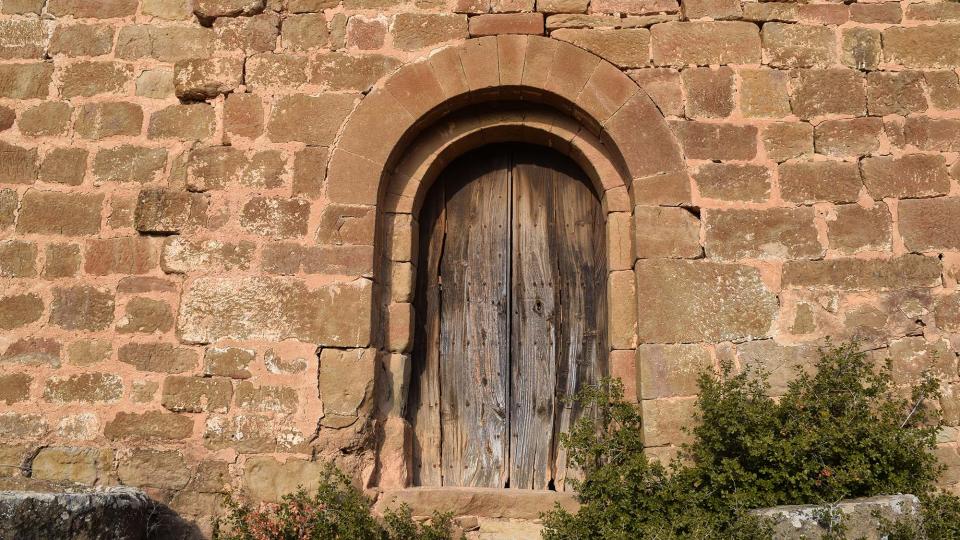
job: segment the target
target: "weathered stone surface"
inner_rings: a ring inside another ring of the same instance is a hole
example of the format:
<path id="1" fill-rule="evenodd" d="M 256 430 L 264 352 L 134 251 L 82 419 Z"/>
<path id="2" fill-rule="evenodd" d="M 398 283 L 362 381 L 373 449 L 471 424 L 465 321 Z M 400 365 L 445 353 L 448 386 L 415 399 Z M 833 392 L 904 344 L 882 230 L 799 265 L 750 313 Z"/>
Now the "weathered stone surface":
<path id="1" fill-rule="evenodd" d="M 872 208 L 865 208 L 856 204 L 838 205 L 835 209 L 834 219 L 827 218 L 829 248 L 847 254 L 852 254 L 862 251 L 888 251 L 891 247 L 891 217 L 889 209 L 883 203 L 878 203 Z"/>
<path id="2" fill-rule="evenodd" d="M 593 53 L 622 68 L 637 68 L 646 66 L 649 61 L 650 32 L 646 29 L 562 29 L 551 32 L 551 37 L 572 43 Z"/>
<path id="3" fill-rule="evenodd" d="M 264 107 L 260 96 L 252 94 L 244 94 L 234 93 L 227 97 L 224 106 L 224 130 L 228 135 L 255 139 L 264 133 Z"/>
<path id="4" fill-rule="evenodd" d="M 739 71 L 741 79 L 740 94 L 740 107 L 746 117 L 757 117 L 780 118 L 790 114 L 789 93 L 789 73 L 783 70 L 763 69 L 744 69 Z"/>
<path id="5" fill-rule="evenodd" d="M 375 213 L 372 207 L 366 206 L 354 206 L 335 204 L 328 204 L 323 210 L 316 236 L 316 243 L 323 245 L 373 245 L 375 222 Z"/>
<path id="6" fill-rule="evenodd" d="M 19 147 L 0 142 L 0 158 L 4 159 L 0 163 L 0 179 L 3 179 L 5 184 L 31 184 L 35 182 L 38 176 L 37 157 L 37 150 Z"/>
<path id="7" fill-rule="evenodd" d="M 40 19 L 35 17 L 28 18 L 5 18 L 0 21 L 0 59 L 42 58 L 48 41 L 47 34 Z"/>
<path id="8" fill-rule="evenodd" d="M 880 147 L 880 137 L 883 130 L 883 121 L 878 118 L 857 118 L 845 120 L 827 120 L 817 125 L 815 129 L 815 148 L 817 153 L 835 157 L 857 157 L 867 155 L 877 151 Z"/>
<path id="9" fill-rule="evenodd" d="M 872 72 L 867 74 L 867 88 L 868 110 L 871 115 L 882 116 L 890 114 L 906 115 L 913 112 L 923 112 L 927 110 L 927 104 L 924 86 L 924 75 L 920 72 L 910 71 L 902 72 Z"/>
<path id="10" fill-rule="evenodd" d="M 697 258 L 703 253 L 700 243 L 700 219 L 685 208 L 669 207 L 637 206 L 634 210 L 635 249 L 638 258 Z"/>
<path id="11" fill-rule="evenodd" d="M 49 93 L 49 86 L 52 80 L 53 68 L 53 62 L 38 62 L 36 63 L 28 63 L 6 64 L 0 65 L 0 97 L 15 99 L 24 99 L 45 98 Z"/>
<path id="12" fill-rule="evenodd" d="M 718 69 L 704 68 L 687 68 L 682 73 L 682 79 L 686 94 L 686 117 L 691 118 L 701 117 L 714 118 L 722 118 L 728 116 L 734 109 L 734 75 L 733 70 L 727 67 L 722 67 Z"/>
<path id="13" fill-rule="evenodd" d="M 757 127 L 749 125 L 736 125 L 708 122 L 686 121 L 673 121 L 670 125 L 683 149 L 684 155 L 688 158 L 710 160 L 749 160 L 754 158 L 757 152 Z"/>
<path id="14" fill-rule="evenodd" d="M 104 0 L 93 5 L 83 0 L 48 0 L 46 9 L 52 14 L 58 16 L 66 16 L 71 15 L 76 18 L 97 18 L 101 19 L 125 17 L 134 15 L 137 9 L 138 0 Z"/>
<path id="15" fill-rule="evenodd" d="M 310 208 L 309 202 L 299 199 L 294 199 L 270 197 L 255 197 L 246 203 L 243 208 L 240 219 L 241 224 L 248 232 L 277 239 L 304 237 L 307 231 L 307 224 Z"/>
<path id="16" fill-rule="evenodd" d="M 934 376 L 949 379 L 957 377 L 957 356 L 951 348 L 948 340 L 944 339 L 927 341 L 924 337 L 908 337 L 891 342 L 887 351 L 876 351 L 875 356 L 879 361 L 890 359 L 892 376 L 896 384 L 917 384 L 922 378 L 925 371 L 929 370 Z"/>
<path id="17" fill-rule="evenodd" d="M 329 34 L 326 19 L 322 13 L 310 14 L 291 15 L 284 19 L 281 31 L 281 37 L 284 48 L 288 50 L 301 51 L 314 49 L 327 48 L 329 44 Z"/>
<path id="18" fill-rule="evenodd" d="M 459 14 L 434 14 L 402 13 L 395 16 L 393 20 L 392 31 L 395 46 L 402 50 L 415 50 L 434 45 L 444 42 L 467 37 L 467 16 Z"/>
<path id="19" fill-rule="evenodd" d="M 124 314 L 118 322 L 116 329 L 118 333 L 142 333 L 149 334 L 158 332 L 163 334 L 173 327 L 173 313 L 169 304 L 163 301 L 137 297 L 130 300 L 125 307 Z"/>
<path id="20" fill-rule="evenodd" d="M 183 376 L 169 376 L 164 379 L 162 390 L 161 404 L 167 409 L 174 412 L 224 412 L 228 410 L 233 393 L 233 389 L 230 380 L 226 378 L 214 378 Z"/>
<path id="21" fill-rule="evenodd" d="M 138 232 L 171 233 L 180 232 L 188 228 L 205 222 L 208 203 L 208 197 L 201 194 L 158 189 L 149 189 L 140 191 L 137 201 L 135 213 L 135 227 Z"/>
<path id="22" fill-rule="evenodd" d="M 175 91 L 173 71 L 168 69 L 151 69 L 142 71 L 136 80 L 136 95 L 149 98 L 158 99 L 163 99 L 175 95 Z"/>
<path id="23" fill-rule="evenodd" d="M 757 269 L 731 264 L 721 264 L 703 261 L 641 260 L 636 264 L 637 284 L 637 304 L 646 312 L 655 316 L 639 316 L 639 338 L 641 343 L 660 343 L 731 340 L 765 337 L 768 333 L 778 307 L 776 296 L 764 286 Z"/>
<path id="24" fill-rule="evenodd" d="M 468 22 L 468 30 L 471 37 L 516 34 L 525 34 L 540 35 L 544 33 L 544 17 L 542 13 L 497 13 L 493 14 L 482 14 L 470 18 Z"/>
<path id="25" fill-rule="evenodd" d="M 32 376 L 22 373 L 11 373 L 13 374 L 0 375 L 0 401 L 8 405 L 25 401 L 30 398 L 30 387 L 33 381 Z M 0 459 L 2 459 L 2 451 L 0 451 Z"/>
<path id="26" fill-rule="evenodd" d="M 171 105 L 152 114 L 150 120 L 148 128 L 148 138 L 153 139 L 161 139 L 166 138 L 186 140 L 203 140 L 213 136 L 215 125 L 215 111 L 213 107 L 204 103 L 184 104 Z"/>
<path id="27" fill-rule="evenodd" d="M 917 255 L 905 255 L 887 260 L 835 259 L 816 261 L 789 261 L 785 263 L 783 273 L 783 286 L 792 288 L 803 287 L 809 288 L 818 287 L 832 288 L 844 290 L 889 290 L 936 286 L 940 282 L 941 264 L 936 258 Z"/>
<path id="28" fill-rule="evenodd" d="M 50 192 L 32 190 L 22 196 L 17 227 L 18 233 L 55 234 L 73 236 L 97 233 L 100 229 L 100 212 L 103 199 L 103 194 L 85 194 Z"/>
<path id="29" fill-rule="evenodd" d="M 371 282 L 362 279 L 349 283 L 337 283 L 310 290 L 299 280 L 288 278 L 247 277 L 226 279 L 218 278 L 197 278 L 184 294 L 178 321 L 178 330 L 182 340 L 194 343 L 210 343 L 222 338 L 278 340 L 293 338 L 329 346 L 364 347 L 369 341 L 369 329 Z"/>
<path id="30" fill-rule="evenodd" d="M 87 97 L 102 94 L 120 94 L 133 75 L 133 70 L 131 66 L 125 63 L 108 61 L 95 61 L 91 62 L 80 62 L 72 64 L 64 70 L 61 76 L 62 85 L 61 90 L 62 95 L 67 98 L 81 96 Z"/>
<path id="31" fill-rule="evenodd" d="M 658 65 L 672 65 L 681 66 L 691 64 L 701 65 L 722 64 L 755 64 L 761 61 L 761 47 L 759 31 L 756 25 L 745 22 L 667 22 L 654 25 L 651 33 L 653 62 Z"/>
<path id="32" fill-rule="evenodd" d="M 760 202 L 768 199 L 771 191 L 771 171 L 765 167 L 757 165 L 745 165 L 713 163 L 708 163 L 701 166 L 694 175 L 700 195 L 707 198 L 728 201 L 737 201 Z"/>
<path id="33" fill-rule="evenodd" d="M 29 108 L 23 111 L 18 122 L 18 127 L 23 134 L 32 137 L 38 137 L 62 135 L 68 128 L 72 109 L 67 102 L 45 102 Z"/>
<path id="34" fill-rule="evenodd" d="M 272 11 L 267 11 L 251 17 L 229 18 L 219 18 L 214 21 L 213 28 L 217 38 L 216 42 L 223 50 L 234 50 L 239 49 L 251 53 L 271 51 L 275 49 L 277 38 L 280 32 L 280 15 Z M 335 14 L 334 18 L 335 22 L 339 16 Z"/>
<path id="35" fill-rule="evenodd" d="M 253 15 L 262 11 L 265 7 L 265 0 L 194 0 L 193 6 L 194 12 L 198 17 L 207 18 L 245 16 Z"/>
<path id="36" fill-rule="evenodd" d="M 938 24 L 906 28 L 902 27 L 888 27 L 883 32 L 883 53 L 885 61 L 900 64 L 907 67 L 928 68 L 952 68 L 960 63 L 960 51 L 954 45 L 960 38 L 960 24 Z"/>
<path id="37" fill-rule="evenodd" d="M 47 366 L 58 369 L 61 365 L 61 343 L 53 339 L 36 337 L 27 337 L 16 340 L 7 347 L 0 359 L 3 363 L 18 364 L 33 366 Z"/>
<path id="38" fill-rule="evenodd" d="M 707 210 L 704 215 L 705 231 L 705 249 L 708 257 L 728 260 L 745 259 L 781 259 L 814 258 L 822 256 L 825 250 L 820 244 L 814 222 L 815 212 L 811 207 L 758 210 Z"/>
<path id="39" fill-rule="evenodd" d="M 337 428 L 347 426 L 355 422 L 360 410 L 370 399 L 373 386 L 376 350 L 372 349 L 355 349 L 351 350 L 323 349 L 320 354 L 319 365 L 319 387 L 320 397 L 323 402 L 324 416 L 321 420 L 322 425 Z"/>
<path id="40" fill-rule="evenodd" d="M 204 375 L 228 377 L 235 379 L 249 379 L 252 375 L 248 368 L 255 358 L 255 350 L 232 347 L 209 347 L 206 351 L 204 358 Z"/>
<path id="41" fill-rule="evenodd" d="M 99 469 L 109 467 L 112 463 L 109 451 L 102 452 L 93 448 L 57 447 L 49 447 L 41 450 L 33 460 L 31 464 L 31 478 L 35 478 L 57 482 L 70 482 L 84 484 L 93 484 L 98 478 Z"/>
<path id="42" fill-rule="evenodd" d="M 570 512 L 575 512 L 579 507 L 575 494 L 568 492 L 529 490 L 484 490 L 444 486 L 446 487 L 421 487 L 413 489 L 385 490 L 375 506 L 377 512 L 407 504 L 415 515 L 428 515 L 435 510 L 441 512 L 449 512 L 455 515 L 474 516 L 480 515 L 495 518 L 525 520 L 536 520 L 542 513 L 552 510 L 558 505 Z"/>
<path id="43" fill-rule="evenodd" d="M 118 412 L 114 418 L 105 424 L 104 436 L 110 440 L 125 439 L 168 440 L 181 440 L 189 438 L 193 431 L 193 421 L 189 416 L 159 411 L 150 411 L 141 413 Z"/>
<path id="44" fill-rule="evenodd" d="M 142 14 L 168 20 L 183 20 L 188 19 L 193 15 L 192 6 L 192 0 L 143 0 L 142 5 Z"/>
<path id="45" fill-rule="evenodd" d="M 298 406 L 297 394 L 294 389 L 280 386 L 256 385 L 248 381 L 243 381 L 237 386 L 236 395 L 236 403 L 240 408 L 254 412 L 263 413 L 289 414 L 295 412 Z"/>
<path id="46" fill-rule="evenodd" d="M 864 183 L 874 199 L 893 198 L 922 197 L 946 194 L 950 188 L 950 178 L 947 173 L 944 157 L 940 155 L 918 154 L 909 154 L 898 157 L 880 156 L 863 159 L 861 163 Z"/>
<path id="47" fill-rule="evenodd" d="M 192 349 L 185 347 L 180 347 L 167 343 L 126 343 L 118 348 L 118 361 L 132 365 L 141 371 L 168 373 L 183 373 L 195 369 L 197 365 L 197 355 Z"/>
<path id="48" fill-rule="evenodd" d="M 675 345 L 640 345 L 636 351 L 636 358 L 641 399 L 650 399 L 696 395 L 698 391 L 697 381 L 700 374 L 713 367 L 713 360 L 707 347 L 699 344 L 679 344 Z"/>
<path id="49" fill-rule="evenodd" d="M 76 118 L 74 126 L 76 133 L 84 139 L 97 140 L 113 137 L 140 135 L 143 122 L 143 111 L 139 105 L 127 102 L 118 101 L 116 102 L 104 102 L 88 103 L 82 106 Z"/>
<path id="50" fill-rule="evenodd" d="M 67 330 L 82 330 L 93 331 L 106 329 L 112 322 L 114 314 L 114 294 L 110 291 L 86 285 L 77 285 L 68 287 L 54 287 L 53 292 L 53 299 L 51 304 L 50 323 Z"/>
<path id="51" fill-rule="evenodd" d="M 110 342 L 94 340 L 81 340 L 71 343 L 67 348 L 67 355 L 68 363 L 78 366 L 86 367 L 109 359 L 112 350 L 112 346 Z"/>
<path id="52" fill-rule="evenodd" d="M 121 379 L 118 375 L 103 373 L 84 373 L 67 377 L 54 376 L 46 380 L 43 395 L 46 401 L 57 403 L 80 402 L 116 402 L 123 394 L 123 384 Z"/>
<path id="53" fill-rule="evenodd" d="M 44 307 L 42 299 L 36 294 L 15 294 L 13 295 L 0 297 L 0 329 L 6 330 L 10 330 L 30 324 L 39 320 L 43 313 Z"/>
<path id="54" fill-rule="evenodd" d="M 88 274 L 97 275 L 124 274 L 144 274 L 157 267 L 159 259 L 159 243 L 154 239 L 136 236 L 138 237 L 124 237 L 105 239 L 93 239 L 87 241 L 85 252 L 85 270 Z"/>
<path id="55" fill-rule="evenodd" d="M 859 169 L 856 162 L 830 161 L 810 161 L 806 162 L 786 162 L 779 166 L 781 194 L 784 200 L 795 203 L 808 204 L 820 201 L 827 201 L 839 203 L 856 201 L 862 186 Z"/>
<path id="56" fill-rule="evenodd" d="M 834 505 L 826 506 L 803 505 L 775 507 L 753 511 L 757 515 L 772 519 L 776 538 L 819 538 L 828 534 L 828 528 L 824 526 L 822 518 L 823 512 L 836 512 L 843 516 L 843 522 L 849 535 L 859 538 L 882 538 L 878 515 L 891 522 L 897 522 L 905 515 L 917 515 L 920 510 L 920 502 L 914 495 L 891 495 L 842 501 Z"/>
<path id="57" fill-rule="evenodd" d="M 833 68 L 831 69 L 821 69 L 799 70 L 792 76 L 793 94 L 791 101 L 791 107 L 794 113 L 803 120 L 829 114 L 839 114 L 855 116 L 863 116 L 866 112 L 866 97 L 863 73 L 851 69 Z"/>
<path id="58" fill-rule="evenodd" d="M 346 29 L 346 42 L 348 48 L 354 47 L 360 50 L 375 50 L 383 47 L 387 31 L 387 21 L 383 18 L 367 18 L 360 16 L 354 16 L 349 19 Z"/>
<path id="59" fill-rule="evenodd" d="M 845 66 L 860 70 L 871 70 L 877 68 L 881 60 L 881 32 L 874 28 L 855 27 L 844 30 L 842 34 L 842 61 Z"/>
<path id="60" fill-rule="evenodd" d="M 87 150 L 80 148 L 55 148 L 45 156 L 41 165 L 38 178 L 41 182 L 56 183 L 67 185 L 80 185 L 84 179 L 88 155 Z"/>
<path id="61" fill-rule="evenodd" d="M 695 424 L 695 398 L 691 397 L 677 398 L 642 400 L 641 404 L 644 423 L 643 430 L 644 444 L 649 447 L 672 445 L 678 446 L 682 444 L 691 442 L 692 436 L 688 430 Z"/>
<path id="62" fill-rule="evenodd" d="M 916 146 L 920 150 L 951 152 L 960 151 L 960 120 L 949 118 L 933 118 L 925 116 L 911 115 L 905 120 L 903 130 L 905 144 Z"/>
<path id="63" fill-rule="evenodd" d="M 775 22 L 771 22 L 763 25 L 761 36 L 762 38 L 764 63 L 771 66 L 781 68 L 821 67 L 835 63 L 836 37 L 834 30 L 829 27 L 798 24 L 787 24 Z"/>
<path id="64" fill-rule="evenodd" d="M 327 146 L 331 144 L 344 119 L 353 107 L 355 96 L 348 94 L 322 94 L 318 96 L 294 95 L 281 97 L 274 106 L 267 128 L 269 138 L 275 142 L 297 141 L 310 145 Z"/>
<path id="65" fill-rule="evenodd" d="M 117 472 L 119 479 L 123 484 L 132 486 L 174 489 L 184 488 L 190 479 L 190 470 L 183 455 L 177 450 L 134 449 L 129 456 L 119 461 Z"/>
<path id="66" fill-rule="evenodd" d="M 254 89 L 281 85 L 295 87 L 307 82 L 308 78 L 307 71 L 308 59 L 301 55 L 282 53 L 265 52 L 248 57 L 245 66 L 245 81 L 248 86 Z"/>
<path id="67" fill-rule="evenodd" d="M 125 182 L 148 183 L 155 181 L 159 175 L 163 173 L 167 160 L 167 151 L 162 148 L 149 148 L 132 145 L 121 145 L 116 147 L 100 150 L 95 157 L 93 165 L 93 174 L 98 182 Z"/>
<path id="68" fill-rule="evenodd" d="M 637 70 L 633 70 L 628 73 L 650 97 L 664 115 L 672 115 L 677 116 L 682 115 L 684 107 L 680 74 L 676 69 L 662 68 L 648 68 Z"/>
<path id="69" fill-rule="evenodd" d="M 174 77 L 175 91 L 178 98 L 189 100 L 205 100 L 234 90 L 242 83 L 244 62 L 242 58 L 198 58 L 178 61 L 174 66 Z"/>
<path id="70" fill-rule="evenodd" d="M 899 229 L 907 249 L 913 252 L 948 250 L 960 249 L 960 198 L 952 197 L 942 197 L 940 198 L 926 199 L 904 200 L 899 203 Z"/>
<path id="71" fill-rule="evenodd" d="M 187 240 L 179 236 L 174 236 L 169 238 L 164 242 L 161 261 L 161 266 L 166 273 L 217 272 L 221 272 L 238 269 L 243 270 L 249 269 L 256 245 L 248 241 L 241 241 L 236 243 L 217 240 Z"/>
<path id="72" fill-rule="evenodd" d="M 33 277 L 37 275 L 37 270 L 36 261 L 38 252 L 36 243 L 22 240 L 8 240 L 0 243 L 0 276 L 5 277 L 20 278 Z"/>
<path id="73" fill-rule="evenodd" d="M 278 502 L 282 496 L 295 491 L 301 487 L 309 491 L 315 490 L 319 482 L 324 467 L 323 463 L 291 458 L 282 463 L 271 457 L 261 456 L 255 456 L 246 460 L 244 470 L 244 488 L 247 494 L 257 500 L 272 502 Z"/>

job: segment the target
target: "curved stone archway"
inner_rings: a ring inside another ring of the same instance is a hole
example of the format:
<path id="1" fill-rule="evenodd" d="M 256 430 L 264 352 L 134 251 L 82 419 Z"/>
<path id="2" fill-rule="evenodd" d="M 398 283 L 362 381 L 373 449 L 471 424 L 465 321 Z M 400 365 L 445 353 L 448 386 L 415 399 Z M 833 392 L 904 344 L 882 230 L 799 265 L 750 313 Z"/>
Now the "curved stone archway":
<path id="1" fill-rule="evenodd" d="M 632 366 L 637 327 L 632 220 L 638 192 L 657 191 L 666 181 L 683 184 L 680 190 L 690 190 L 680 147 L 659 110 L 632 79 L 608 62 L 569 43 L 537 36 L 497 36 L 477 39 L 437 51 L 424 61 L 408 64 L 377 85 L 346 120 L 331 157 L 327 175 L 327 195 L 331 203 L 371 208 L 377 217 L 377 239 L 371 312 L 373 321 L 372 345 L 383 352 L 377 393 L 380 405 L 377 414 L 383 429 L 373 483 L 383 488 L 400 488 L 408 486 L 411 433 L 403 414 L 413 341 L 413 286 L 417 263 L 417 215 L 421 199 L 438 173 L 453 159 L 474 148 L 496 142 L 522 142 L 551 147 L 573 158 L 594 183 L 607 217 L 610 365 L 618 358 Z"/>

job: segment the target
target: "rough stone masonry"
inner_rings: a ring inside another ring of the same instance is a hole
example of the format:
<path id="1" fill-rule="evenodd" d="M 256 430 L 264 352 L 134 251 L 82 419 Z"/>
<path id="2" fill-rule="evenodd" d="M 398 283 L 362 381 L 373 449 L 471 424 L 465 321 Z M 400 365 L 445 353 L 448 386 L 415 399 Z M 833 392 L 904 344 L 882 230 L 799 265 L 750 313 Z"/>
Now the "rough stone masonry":
<path id="1" fill-rule="evenodd" d="M 523 88 L 536 68 L 567 102 L 582 103 L 587 87 L 606 97 L 583 115 L 601 110 L 631 172 L 674 153 L 683 167 L 647 171 L 606 192 L 611 260 L 611 368 L 643 407 L 647 444 L 654 455 L 669 456 L 684 439 L 699 369 L 729 358 L 739 366 L 762 365 L 774 374 L 774 391 L 782 391 L 793 367 L 809 363 L 825 340 L 859 339 L 879 360 L 889 358 L 903 384 L 932 367 L 943 380 L 945 418 L 938 454 L 947 468 L 942 482 L 960 490 L 958 356 L 960 345 L 960 3 L 952 1 L 771 2 L 707 0 L 0 0 L 0 474 L 46 481 L 139 487 L 207 530 L 227 491 L 267 500 L 314 480 L 323 460 L 333 460 L 367 487 L 400 486 L 409 426 L 388 412 L 402 402 L 411 349 L 410 294 L 416 259 L 409 249 L 382 249 L 386 238 L 410 240 L 410 212 L 382 212 L 381 170 L 403 147 L 384 143 L 394 126 L 429 123 L 417 100 L 467 94 L 487 72 L 506 88 L 510 68 L 522 69 L 511 87 Z M 647 120 L 619 121 L 634 101 L 653 102 Z M 664 153 L 634 151 L 645 143 L 666 145 Z M 525 62 L 513 65 L 512 47 L 525 47 Z"/>

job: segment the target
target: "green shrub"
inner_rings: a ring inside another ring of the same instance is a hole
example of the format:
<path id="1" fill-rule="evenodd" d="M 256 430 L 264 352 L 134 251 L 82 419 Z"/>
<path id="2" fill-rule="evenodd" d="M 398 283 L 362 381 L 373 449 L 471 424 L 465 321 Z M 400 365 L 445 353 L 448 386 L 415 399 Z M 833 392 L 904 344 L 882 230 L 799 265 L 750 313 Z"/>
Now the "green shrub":
<path id="1" fill-rule="evenodd" d="M 699 376 L 698 421 L 691 431 L 693 442 L 683 447 L 680 458 L 665 466 L 648 460 L 643 452 L 641 416 L 637 406 L 623 402 L 621 385 L 610 381 L 584 391 L 577 399 L 598 409 L 597 419 L 582 418 L 560 441 L 567 446 L 575 465 L 584 470 L 583 480 L 575 484 L 582 506 L 575 516 L 559 508 L 545 517 L 547 540 L 573 539 L 668 538 L 769 538 L 768 525 L 749 514 L 748 509 L 787 504 L 829 504 L 846 498 L 899 493 L 915 493 L 926 502 L 924 515 L 916 519 L 926 535 L 913 538 L 953 538 L 960 519 L 958 498 L 937 493 L 933 485 L 941 470 L 933 454 L 940 419 L 934 408 L 926 406 L 939 398 L 937 381 L 928 376 L 909 389 L 895 387 L 889 365 L 876 366 L 852 344 L 822 352 L 813 374 L 799 373 L 779 400 L 770 397 L 766 373 L 757 372 L 733 373 L 730 365 L 724 365 L 720 374 L 706 373 Z M 948 513 L 945 517 L 934 517 L 929 509 Z"/>
<path id="2" fill-rule="evenodd" d="M 412 518 L 410 509 L 404 506 L 387 512 L 380 521 L 372 512 L 372 501 L 351 484 L 348 478 L 332 465 L 328 464 L 322 472 L 319 485 L 315 493 L 309 494 L 303 488 L 292 494 L 285 495 L 279 504 L 266 504 L 254 507 L 228 498 L 228 515 L 224 520 L 215 522 L 213 540 L 445 540 L 451 538 L 451 515 L 436 514 L 428 524 L 418 524 Z"/>

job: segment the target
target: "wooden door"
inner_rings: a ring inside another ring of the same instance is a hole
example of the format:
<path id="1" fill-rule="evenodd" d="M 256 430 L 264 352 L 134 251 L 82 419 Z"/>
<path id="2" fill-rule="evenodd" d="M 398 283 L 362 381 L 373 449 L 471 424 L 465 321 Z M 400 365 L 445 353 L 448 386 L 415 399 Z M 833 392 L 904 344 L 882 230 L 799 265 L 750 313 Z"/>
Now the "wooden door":
<path id="1" fill-rule="evenodd" d="M 446 170 L 429 193 L 422 210 L 417 295 L 416 348 L 408 411 L 415 433 L 413 478 L 416 485 L 564 489 L 567 461 L 557 438 L 582 412 L 564 398 L 606 373 L 606 282 L 604 222 L 600 204 L 583 172 L 567 158 L 547 149 L 524 145 L 492 145 L 461 157 Z"/>

